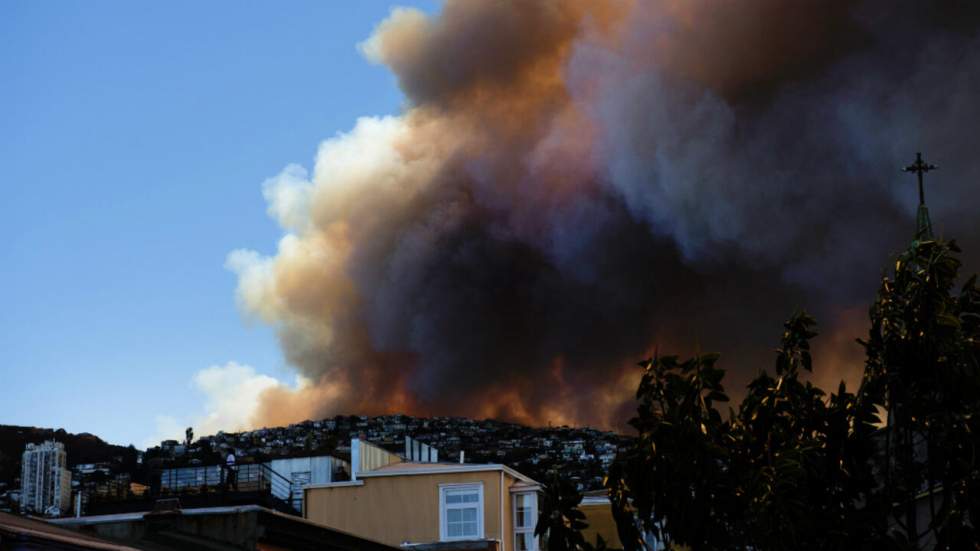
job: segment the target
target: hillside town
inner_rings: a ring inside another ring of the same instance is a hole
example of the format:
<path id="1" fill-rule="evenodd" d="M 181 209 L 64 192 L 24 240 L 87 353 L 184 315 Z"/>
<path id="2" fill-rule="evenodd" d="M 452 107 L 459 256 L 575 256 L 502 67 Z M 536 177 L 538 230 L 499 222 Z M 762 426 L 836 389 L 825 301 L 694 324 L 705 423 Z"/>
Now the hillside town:
<path id="1" fill-rule="evenodd" d="M 225 525 L 227 514 L 255 516 L 245 528 L 240 526 L 225 537 L 237 540 L 258 529 L 268 542 L 278 541 L 266 531 L 274 524 L 286 523 L 284 538 L 310 537 L 317 544 L 336 542 L 339 549 L 390 549 L 408 537 L 421 543 L 461 541 L 460 547 L 442 543 L 440 549 L 503 549 L 503 542 L 512 542 L 515 549 L 539 549 L 540 541 L 534 533 L 543 481 L 558 481 L 589 497 L 579 505 L 606 539 L 616 537 L 602 485 L 604 472 L 632 439 L 611 432 L 565 426 L 533 428 L 506 422 L 450 417 L 421 418 L 403 415 L 343 416 L 276 427 L 195 437 L 189 426 L 183 440 L 166 440 L 146 450 L 110 445 L 89 434 L 73 435 L 61 430 L 0 426 L 0 454 L 0 531 L 25 529 L 46 532 L 45 538 L 77 538 L 79 533 L 153 546 L 159 543 L 144 525 L 162 507 L 198 516 L 192 527 L 180 527 L 182 534 L 200 542 L 212 541 L 214 526 Z M 441 501 L 406 514 L 406 506 L 435 497 Z M 467 522 L 483 509 L 485 500 L 499 504 L 485 511 L 485 521 Z M 298 519 L 314 520 L 320 531 L 308 535 L 309 528 Z M 390 522 L 407 524 L 395 533 L 384 536 Z M 437 490 L 436 494 L 411 490 L 420 483 Z M 350 547 L 344 547 L 348 532 L 357 535 Z M 26 515 L 29 520 L 17 520 L 2 513 Z M 509 509 L 517 520 L 504 522 Z M 433 511 L 444 516 L 434 524 Z M 375 506 L 390 508 L 380 515 Z"/>
<path id="2" fill-rule="evenodd" d="M 400 452 L 406 436 L 439 450 L 441 462 L 497 463 L 509 466 L 537 480 L 547 480 L 553 471 L 583 492 L 601 489 L 603 476 L 619 450 L 627 445 L 631 439 L 613 432 L 565 426 L 535 428 L 507 422 L 451 417 L 422 418 L 403 415 L 371 416 L 338 416 L 331 418 L 239 432 L 225 432 L 181 440 L 166 440 L 146 450 L 92 443 L 99 440 L 90 435 L 83 441 L 67 433 L 5 426 L 9 433 L 18 428 L 31 443 L 8 440 L 7 449 L 0 450 L 6 457 L 19 457 L 27 445 L 39 444 L 48 438 L 62 440 L 72 492 L 85 504 L 92 498 L 143 494 L 150 485 L 152 474 L 163 469 L 216 464 L 232 452 L 241 463 L 260 463 L 277 458 L 317 456 L 334 456 L 350 460 L 350 439 L 359 437 L 391 452 Z M 23 497 L 19 469 L 10 464 L 0 471 L 0 510 L 14 511 Z M 73 443 L 81 449 L 84 441 L 84 454 L 73 453 Z M 46 512 L 58 512 L 61 507 Z"/>
<path id="3" fill-rule="evenodd" d="M 4 172 L 0 284 L 0 551 L 980 551 L 980 4 L 980 0 L 739 0 L 409 0 L 253 2 L 51 2 L 0 0 L 0 155 Z"/>
<path id="4" fill-rule="evenodd" d="M 608 431 L 564 426 L 534 428 L 507 422 L 451 417 L 422 418 L 403 415 L 384 416 L 342 416 L 316 421 L 307 421 L 283 427 L 264 428 L 236 433 L 219 433 L 196 440 L 188 447 L 184 441 L 168 440 L 146 451 L 146 458 L 162 464 L 187 464 L 215 453 L 225 454 L 231 449 L 238 457 L 260 461 L 271 458 L 309 455 L 315 453 L 346 457 L 351 453 L 347 441 L 358 436 L 392 451 L 399 451 L 406 435 L 440 450 L 443 460 L 458 462 L 462 453 L 466 462 L 506 464 L 540 480 L 551 470 L 556 470 L 583 491 L 601 488 L 603 474 L 615 457 L 617 450 L 629 442 L 630 438 Z"/>

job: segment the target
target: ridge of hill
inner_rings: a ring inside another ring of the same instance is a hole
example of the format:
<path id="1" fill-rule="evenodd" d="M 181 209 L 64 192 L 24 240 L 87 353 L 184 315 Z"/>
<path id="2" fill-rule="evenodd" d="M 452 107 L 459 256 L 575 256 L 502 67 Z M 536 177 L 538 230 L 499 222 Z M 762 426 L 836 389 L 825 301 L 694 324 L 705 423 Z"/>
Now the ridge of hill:
<path id="1" fill-rule="evenodd" d="M 61 428 L 56 429 L 27 426 L 0 425 L 0 482 L 12 487 L 20 475 L 21 457 L 27 444 L 53 440 L 63 443 L 66 448 L 69 468 L 79 464 L 103 462 L 117 464 L 123 467 L 136 464 L 137 451 L 133 446 L 126 447 L 107 443 L 97 436 L 86 432 L 72 434 Z"/>
<path id="2" fill-rule="evenodd" d="M 286 426 L 262 428 L 238 432 L 222 432 L 197 438 L 190 447 L 172 439 L 146 451 L 146 462 L 158 466 L 214 462 L 230 450 L 241 460 L 262 461 L 277 457 L 324 455 L 350 456 L 349 439 L 360 436 L 397 454 L 404 450 L 404 438 L 408 436 L 438 449 L 440 461 L 458 462 L 463 451 L 467 463 L 503 463 L 537 480 L 545 480 L 553 470 L 585 491 L 601 488 L 603 477 L 617 453 L 631 441 L 631 437 L 587 427 L 552 426 L 530 427 L 514 423 L 487 419 L 480 420 L 458 417 L 416 417 L 405 415 L 360 416 L 338 415 L 331 418 L 304 421 Z"/>
<path id="3" fill-rule="evenodd" d="M 0 484 L 12 489 L 20 475 L 21 458 L 26 445 L 53 439 L 66 445 L 69 469 L 79 464 L 102 463 L 107 476 L 123 475 L 127 480 L 144 480 L 153 469 L 218 462 L 231 449 L 242 461 L 265 461 L 269 458 L 328 454 L 348 457 L 350 438 L 359 436 L 397 453 L 404 449 L 404 437 L 409 436 L 438 449 L 440 461 L 459 461 L 463 451 L 467 463 L 504 463 L 535 479 L 545 480 L 553 470 L 585 491 L 600 488 L 603 476 L 617 453 L 631 441 L 631 437 L 587 427 L 550 426 L 534 427 L 488 419 L 480 420 L 458 417 L 438 417 L 426 418 L 403 415 L 366 416 L 339 415 L 331 418 L 237 432 L 222 432 L 197 438 L 190 446 L 175 440 L 166 441 L 143 452 L 132 446 L 113 445 L 90 433 L 71 434 L 62 429 L 0 425 Z"/>

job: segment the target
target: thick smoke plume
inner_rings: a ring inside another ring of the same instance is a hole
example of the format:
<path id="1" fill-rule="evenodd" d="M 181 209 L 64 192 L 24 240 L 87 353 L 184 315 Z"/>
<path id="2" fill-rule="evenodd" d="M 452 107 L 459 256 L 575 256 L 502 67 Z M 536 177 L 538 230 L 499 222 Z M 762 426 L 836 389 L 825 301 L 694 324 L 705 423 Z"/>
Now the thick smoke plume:
<path id="1" fill-rule="evenodd" d="M 277 327 L 287 359 L 309 382 L 297 390 L 268 389 L 255 424 L 272 424 L 337 413 L 397 412 L 503 418 L 532 423 L 583 423 L 618 428 L 630 410 L 638 360 L 653 352 L 690 354 L 699 350 L 720 350 L 734 390 L 770 362 L 782 320 L 802 306 L 818 315 L 824 335 L 815 341 L 820 382 L 854 379 L 862 365 L 854 339 L 864 331 L 864 313 L 891 254 L 907 244 L 914 230 L 915 181 L 899 171 L 920 150 L 942 169 L 928 178 L 928 196 L 937 230 L 961 240 L 973 270 L 980 246 L 975 185 L 980 174 L 975 131 L 980 120 L 980 45 L 975 4 L 966 2 L 653 0 L 640 2 L 489 2 L 449 0 L 433 18 L 411 9 L 395 9 L 361 47 L 367 56 L 395 72 L 409 104 L 399 117 L 361 118 L 351 131 L 322 142 L 312 172 L 291 165 L 263 186 L 270 213 L 286 231 L 274 256 L 236 250 L 228 259 L 238 276 L 242 309 Z"/>

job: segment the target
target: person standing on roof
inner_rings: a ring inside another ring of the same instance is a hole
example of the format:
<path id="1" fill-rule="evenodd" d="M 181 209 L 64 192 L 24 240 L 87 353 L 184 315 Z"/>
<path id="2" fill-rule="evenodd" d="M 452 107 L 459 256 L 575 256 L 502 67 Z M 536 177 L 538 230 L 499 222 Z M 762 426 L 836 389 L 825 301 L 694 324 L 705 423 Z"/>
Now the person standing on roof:
<path id="1" fill-rule="evenodd" d="M 230 450 L 226 460 L 227 477 L 226 482 L 226 486 L 232 486 L 236 491 L 238 490 L 236 457 L 233 450 Z"/>

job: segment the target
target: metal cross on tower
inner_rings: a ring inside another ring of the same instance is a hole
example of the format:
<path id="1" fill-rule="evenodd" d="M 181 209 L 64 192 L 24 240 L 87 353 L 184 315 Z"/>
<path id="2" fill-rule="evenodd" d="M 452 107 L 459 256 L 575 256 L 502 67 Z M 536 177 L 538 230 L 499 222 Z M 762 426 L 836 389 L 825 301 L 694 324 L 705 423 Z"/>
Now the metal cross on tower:
<path id="1" fill-rule="evenodd" d="M 921 153 L 917 153 L 916 161 L 915 163 L 904 168 L 904 172 L 913 172 L 917 174 L 918 180 L 919 201 L 919 205 L 925 205 L 924 195 L 923 174 L 929 171 L 937 169 L 937 166 L 923 162 Z"/>
<path id="2" fill-rule="evenodd" d="M 918 178 L 919 204 L 916 219 L 916 227 L 915 240 L 929 240 L 933 237 L 931 222 L 927 208 L 925 204 L 924 193 L 923 174 L 929 171 L 937 169 L 935 165 L 925 163 L 922 159 L 921 153 L 917 153 L 916 159 L 915 163 L 904 168 L 904 171 L 916 173 Z"/>

